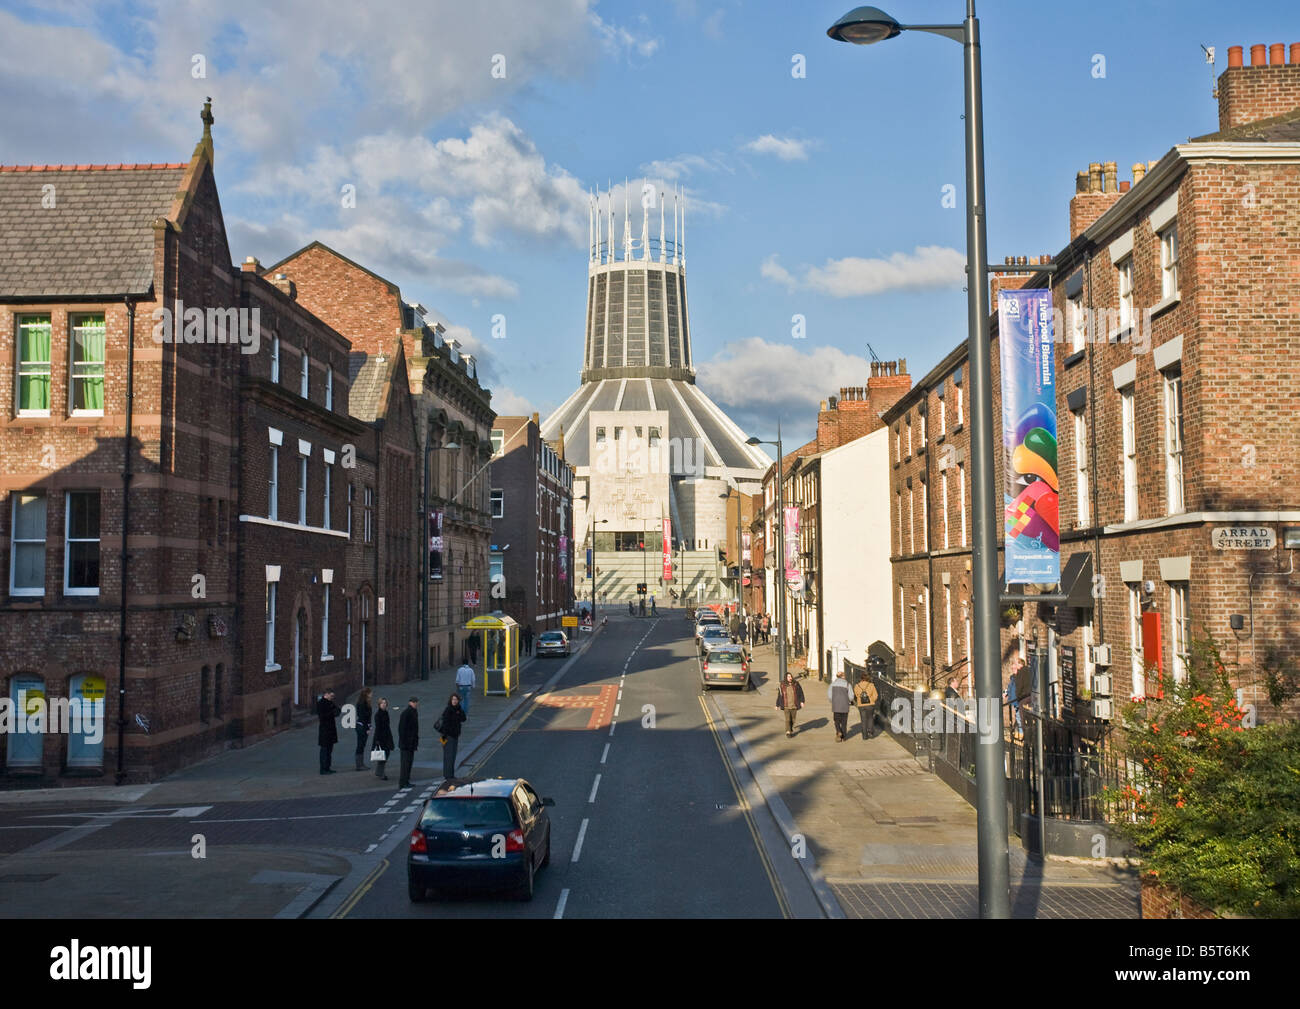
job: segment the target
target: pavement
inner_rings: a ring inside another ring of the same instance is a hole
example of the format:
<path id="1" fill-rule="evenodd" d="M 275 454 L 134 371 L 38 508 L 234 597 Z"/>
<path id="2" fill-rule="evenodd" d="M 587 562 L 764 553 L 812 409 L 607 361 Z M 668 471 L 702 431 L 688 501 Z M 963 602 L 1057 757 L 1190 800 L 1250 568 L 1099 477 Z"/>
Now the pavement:
<path id="1" fill-rule="evenodd" d="M 807 849 L 801 863 L 821 896 L 827 916 L 902 918 L 972 918 L 979 914 L 975 810 L 884 730 L 872 740 L 862 738 L 856 708 L 849 713 L 849 733 L 844 742 L 836 742 L 826 684 L 814 678 L 798 679 L 806 696 L 793 739 L 785 737 L 783 713 L 776 710 L 777 659 L 772 644 L 754 648 L 751 680 L 757 687 L 749 692 L 713 691 L 713 697 L 769 806 L 787 836 Z M 1139 888 L 1134 873 L 1108 865 L 1028 855 L 1014 834 L 1008 838 L 1014 917 L 1140 918 Z"/>

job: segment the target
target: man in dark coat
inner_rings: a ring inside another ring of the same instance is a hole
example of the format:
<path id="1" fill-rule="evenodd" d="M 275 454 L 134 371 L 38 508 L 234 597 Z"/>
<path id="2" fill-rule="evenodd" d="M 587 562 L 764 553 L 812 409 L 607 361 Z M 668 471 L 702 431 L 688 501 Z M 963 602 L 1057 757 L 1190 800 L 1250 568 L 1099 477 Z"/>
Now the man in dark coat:
<path id="1" fill-rule="evenodd" d="M 406 788 L 410 786 L 410 779 L 414 757 L 418 746 L 418 698 L 411 697 L 399 720 L 398 746 L 401 753 L 399 788 Z"/>
<path id="2" fill-rule="evenodd" d="M 340 709 L 334 702 L 334 690 L 327 689 L 318 703 L 318 715 L 319 719 L 318 742 L 320 749 L 320 775 L 336 773 L 331 769 L 332 749 L 339 739 L 335 719 L 340 715 Z"/>

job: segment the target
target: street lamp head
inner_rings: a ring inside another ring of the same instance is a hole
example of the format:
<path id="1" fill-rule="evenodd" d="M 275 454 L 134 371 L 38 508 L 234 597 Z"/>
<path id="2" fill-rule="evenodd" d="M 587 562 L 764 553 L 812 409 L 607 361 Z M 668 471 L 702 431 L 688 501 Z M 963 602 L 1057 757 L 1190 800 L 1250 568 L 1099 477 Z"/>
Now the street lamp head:
<path id="1" fill-rule="evenodd" d="M 443 450 L 459 450 L 461 446 L 457 442 L 453 441 L 439 447 Z"/>
<path id="2" fill-rule="evenodd" d="M 874 43 L 895 37 L 903 30 L 901 25 L 889 15 L 875 6 L 863 6 L 854 9 L 842 17 L 828 29 L 827 34 L 831 39 L 862 45 Z"/>
<path id="3" fill-rule="evenodd" d="M 752 436 L 746 440 L 746 444 L 750 446 L 758 446 L 766 443 L 756 437 L 756 436 Z"/>

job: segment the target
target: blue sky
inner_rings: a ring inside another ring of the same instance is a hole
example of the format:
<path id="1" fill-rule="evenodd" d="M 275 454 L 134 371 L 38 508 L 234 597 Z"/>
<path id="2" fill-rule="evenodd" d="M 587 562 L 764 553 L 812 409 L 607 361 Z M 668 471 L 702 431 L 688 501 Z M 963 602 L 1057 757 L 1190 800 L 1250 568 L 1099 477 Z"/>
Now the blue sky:
<path id="1" fill-rule="evenodd" d="M 688 288 L 699 384 L 750 431 L 769 438 L 779 415 L 789 444 L 813 435 L 817 400 L 867 379 L 868 342 L 882 359 L 904 358 L 919 377 L 965 336 L 961 47 L 945 39 L 913 32 L 871 48 L 832 42 L 824 33 L 850 2 L 496 0 L 386 4 L 380 14 L 337 0 L 85 4 L 0 2 L 0 161 L 7 163 L 185 161 L 201 131 L 197 113 L 206 94 L 214 99 L 217 177 L 235 261 L 252 254 L 268 264 L 318 238 L 396 282 L 476 352 L 499 413 L 550 412 L 578 385 L 584 312 L 588 189 L 644 178 L 689 190 Z M 1217 128 L 1212 76 L 1226 68 L 1228 46 L 1300 41 L 1300 16 L 1283 0 L 1236 5 L 1225 27 L 1220 4 L 1190 0 L 1073 4 L 988 0 L 981 5 L 990 255 L 1055 253 L 1064 243 L 1075 173 L 1094 161 L 1116 160 L 1125 180 L 1133 162 L 1158 159 L 1174 144 Z M 962 0 L 916 0 L 883 5 L 904 24 L 959 21 Z M 506 338 L 492 339 L 492 316 L 505 316 Z M 356 207 L 341 205 L 344 185 L 356 186 Z M 50 73 L 75 55 L 80 73 Z M 806 337 L 792 338 L 794 315 L 806 319 Z M 1207 65 L 1201 45 L 1216 47 L 1217 68 Z M 947 185 L 955 186 L 956 206 L 942 205 Z"/>

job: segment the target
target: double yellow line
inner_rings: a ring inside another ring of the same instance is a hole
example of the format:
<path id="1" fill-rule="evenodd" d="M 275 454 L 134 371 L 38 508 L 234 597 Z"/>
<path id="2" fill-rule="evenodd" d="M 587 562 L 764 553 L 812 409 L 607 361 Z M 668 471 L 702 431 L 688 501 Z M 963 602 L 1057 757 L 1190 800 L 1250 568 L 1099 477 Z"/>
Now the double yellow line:
<path id="1" fill-rule="evenodd" d="M 375 884 L 389 866 L 388 859 L 383 859 L 371 872 L 366 878 L 340 906 L 330 915 L 330 919 L 340 919 L 346 916 Z"/>
<path id="2" fill-rule="evenodd" d="M 706 699 L 702 694 L 697 697 L 703 712 L 705 721 L 718 748 L 722 764 L 730 781 L 767 876 L 784 918 L 793 918 L 784 893 L 776 877 L 775 871 L 766 848 L 760 837 L 753 817 L 751 808 L 733 768 L 720 735 L 720 731 L 712 717 Z"/>

